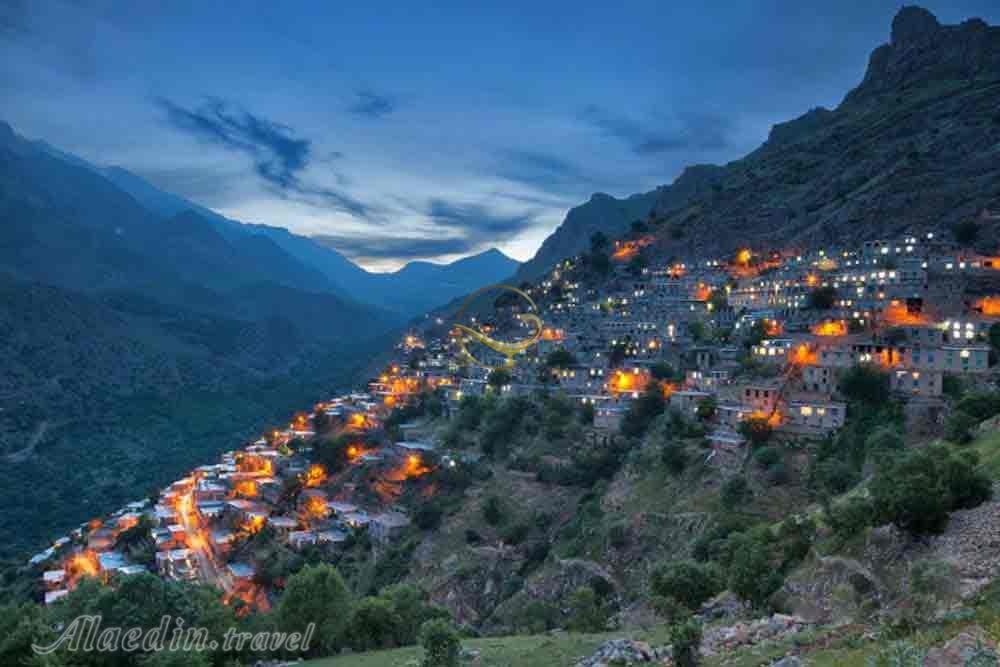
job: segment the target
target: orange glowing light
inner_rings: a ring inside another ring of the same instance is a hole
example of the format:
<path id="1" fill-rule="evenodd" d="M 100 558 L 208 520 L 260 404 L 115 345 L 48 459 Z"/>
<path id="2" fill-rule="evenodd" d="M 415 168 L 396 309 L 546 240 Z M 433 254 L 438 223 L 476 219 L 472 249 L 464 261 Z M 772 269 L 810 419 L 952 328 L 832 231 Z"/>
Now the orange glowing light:
<path id="1" fill-rule="evenodd" d="M 921 312 L 914 312 L 907 308 L 906 305 L 898 301 L 892 301 L 884 310 L 882 314 L 884 321 L 891 325 L 923 325 L 931 323 L 929 318 Z"/>
<path id="2" fill-rule="evenodd" d="M 670 276 L 673 278 L 677 278 L 681 277 L 685 275 L 686 271 L 685 267 L 679 264 L 675 264 L 674 266 L 670 267 L 668 271 Z"/>
<path id="3" fill-rule="evenodd" d="M 542 330 L 541 339 L 549 341 L 559 341 L 563 340 L 564 336 L 562 329 L 556 329 L 546 328 Z"/>
<path id="4" fill-rule="evenodd" d="M 256 497 L 258 494 L 257 483 L 253 480 L 243 480 L 236 483 L 234 487 L 234 494 L 239 497 L 248 498 Z"/>
<path id="5" fill-rule="evenodd" d="M 707 301 L 710 297 L 712 292 L 711 288 L 707 285 L 703 283 L 699 283 L 696 289 L 695 293 L 694 298 L 699 301 Z"/>
<path id="6" fill-rule="evenodd" d="M 310 466 L 306 474 L 304 481 L 304 485 L 309 488 L 317 487 L 325 481 L 327 476 L 325 469 L 322 465 L 316 464 Z"/>
<path id="7" fill-rule="evenodd" d="M 818 277 L 814 274 L 808 274 L 806 280 L 806 284 L 809 286 L 814 286 L 818 284 Z"/>
<path id="8" fill-rule="evenodd" d="M 793 349 L 790 355 L 789 363 L 800 366 L 811 365 L 816 365 L 818 362 L 818 356 L 816 352 L 812 350 L 805 344 L 801 344 Z"/>
<path id="9" fill-rule="evenodd" d="M 763 324 L 764 330 L 766 335 L 771 337 L 781 335 L 784 331 L 783 324 L 779 321 L 771 319 L 764 319 Z"/>
<path id="10" fill-rule="evenodd" d="M 1000 297 L 994 296 L 984 297 L 976 302 L 975 309 L 979 310 L 983 315 L 992 316 L 996 316 L 1000 315 Z"/>
<path id="11" fill-rule="evenodd" d="M 770 414 L 759 411 L 755 411 L 749 415 L 749 419 L 765 421 L 770 427 L 774 428 L 780 426 L 782 422 L 782 416 L 778 410 L 774 410 Z"/>
<path id="12" fill-rule="evenodd" d="M 820 322 L 812 328 L 812 332 L 817 335 L 830 337 L 843 336 L 849 332 L 845 321 L 835 320 Z"/>
<path id="13" fill-rule="evenodd" d="M 668 401 L 673 393 L 678 390 L 678 386 L 673 383 L 662 383 L 663 398 Z"/>
<path id="14" fill-rule="evenodd" d="M 71 589 L 75 587 L 80 578 L 85 576 L 90 577 L 98 577 L 100 570 L 100 566 L 96 553 L 90 550 L 86 550 L 71 557 L 66 563 L 64 568 L 67 575 L 67 587 Z"/>
<path id="15" fill-rule="evenodd" d="M 736 263 L 740 265 L 745 266 L 749 265 L 752 255 L 751 251 L 745 248 L 739 250 L 736 254 Z"/>
<path id="16" fill-rule="evenodd" d="M 639 253 L 640 249 L 653 243 L 654 238 L 650 236 L 646 236 L 636 240 L 624 241 L 615 241 L 615 250 L 612 254 L 612 258 L 619 261 L 630 259 Z"/>

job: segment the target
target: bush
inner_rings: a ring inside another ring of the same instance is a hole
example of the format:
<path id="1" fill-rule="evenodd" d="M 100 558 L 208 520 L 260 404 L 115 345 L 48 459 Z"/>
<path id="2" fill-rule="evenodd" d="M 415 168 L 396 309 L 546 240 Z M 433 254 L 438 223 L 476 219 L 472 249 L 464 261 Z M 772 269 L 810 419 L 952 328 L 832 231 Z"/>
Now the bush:
<path id="1" fill-rule="evenodd" d="M 954 410 L 949 415 L 945 423 L 944 430 L 944 435 L 946 439 L 957 444 L 965 444 L 969 442 L 973 439 L 973 434 L 972 430 L 978 424 L 978 420 L 971 415 L 960 410 Z"/>
<path id="2" fill-rule="evenodd" d="M 485 521 L 492 526 L 496 526 L 500 524 L 505 520 L 506 514 L 502 502 L 499 497 L 494 495 L 489 497 L 486 501 L 483 507 L 483 516 Z"/>
<path id="3" fill-rule="evenodd" d="M 759 416 L 752 416 L 741 421 L 738 428 L 739 433 L 747 439 L 752 449 L 766 444 L 772 435 L 773 429 L 767 417 Z"/>
<path id="4" fill-rule="evenodd" d="M 755 452 L 754 459 L 761 465 L 765 467 L 769 467 L 778 463 L 781 459 L 780 451 L 774 447 L 763 447 Z"/>
<path id="5" fill-rule="evenodd" d="M 366 597 L 357 603 L 351 615 L 347 630 L 348 641 L 353 649 L 359 651 L 365 651 L 392 647 L 396 642 L 402 622 L 391 601 L 377 597 Z"/>
<path id="6" fill-rule="evenodd" d="M 807 307 L 812 309 L 821 310 L 828 310 L 832 308 L 836 300 L 838 293 L 835 287 L 829 286 L 817 287 L 809 293 L 807 301 Z"/>
<path id="7" fill-rule="evenodd" d="M 570 629 L 579 632 L 599 632 L 606 629 L 607 613 L 602 602 L 592 587 L 584 586 L 577 589 L 569 598 L 570 616 L 568 625 Z"/>
<path id="8" fill-rule="evenodd" d="M 420 643 L 425 652 L 421 663 L 422 667 L 458 667 L 461 645 L 458 635 L 449 622 L 442 619 L 434 619 L 424 623 L 421 627 L 420 634 Z"/>
<path id="9" fill-rule="evenodd" d="M 608 530 L 608 544 L 615 549 L 620 549 L 626 546 L 628 542 L 628 535 L 627 526 L 623 523 L 614 523 Z"/>
<path id="10" fill-rule="evenodd" d="M 722 577 L 715 565 L 686 560 L 667 563 L 656 568 L 652 574 L 650 585 L 653 592 L 657 596 L 673 598 L 693 611 L 697 611 L 703 603 L 722 590 Z"/>
<path id="11" fill-rule="evenodd" d="M 632 401 L 622 421 L 621 432 L 627 437 L 639 438 L 644 434 L 652 421 L 664 411 L 666 405 L 662 388 L 657 382 L 651 382 L 646 390 L 641 394 L 639 398 Z"/>
<path id="12" fill-rule="evenodd" d="M 682 474 L 688 464 L 688 455 L 683 441 L 672 440 L 664 443 L 661 453 L 661 458 L 664 464 L 671 473 L 676 476 Z"/>
<path id="13" fill-rule="evenodd" d="M 689 619 L 681 623 L 673 625 L 670 630 L 670 642 L 672 646 L 673 663 L 679 667 L 692 667 L 697 665 L 702 634 L 701 624 L 693 619 Z"/>
<path id="14" fill-rule="evenodd" d="M 888 375 L 874 368 L 863 366 L 855 366 L 843 373 L 839 383 L 839 389 L 848 399 L 871 406 L 881 405 L 888 401 L 890 396 Z"/>
<path id="15" fill-rule="evenodd" d="M 836 538 L 842 542 L 846 541 L 872 524 L 874 511 L 871 501 L 860 497 L 854 497 L 826 508 L 826 520 Z"/>
<path id="16" fill-rule="evenodd" d="M 307 567 L 290 577 L 277 607 L 278 626 L 285 632 L 305 632 L 309 623 L 315 623 L 317 641 L 310 649 L 310 655 L 328 655 L 338 651 L 340 639 L 350 617 L 351 605 L 350 593 L 337 570 L 332 565 L 323 564 Z"/>
<path id="17" fill-rule="evenodd" d="M 990 478 L 976 469 L 977 461 L 974 456 L 958 454 L 943 446 L 935 445 L 907 453 L 880 469 L 872 480 L 871 489 L 875 512 L 880 520 L 890 522 L 914 535 L 940 533 L 945 529 L 950 511 L 975 507 L 992 496 L 992 483 Z"/>
<path id="18" fill-rule="evenodd" d="M 731 547 L 732 551 L 732 559 L 729 566 L 729 576 L 728 587 L 741 598 L 756 607 L 762 607 L 770 596 L 781 586 L 782 578 L 770 561 L 767 546 L 756 539 L 746 536 L 739 536 Z"/>
<path id="19" fill-rule="evenodd" d="M 439 526 L 445 512 L 438 501 L 431 501 L 421 503 L 414 514 L 414 523 L 422 530 L 433 530 Z"/>
<path id="20" fill-rule="evenodd" d="M 746 479 L 741 476 L 737 476 L 731 478 L 724 483 L 721 490 L 721 502 L 725 508 L 731 510 L 741 506 L 753 496 Z"/>
<path id="21" fill-rule="evenodd" d="M 781 485 L 787 483 L 789 477 L 784 463 L 776 463 L 768 469 L 767 476 L 769 483 L 773 485 Z"/>

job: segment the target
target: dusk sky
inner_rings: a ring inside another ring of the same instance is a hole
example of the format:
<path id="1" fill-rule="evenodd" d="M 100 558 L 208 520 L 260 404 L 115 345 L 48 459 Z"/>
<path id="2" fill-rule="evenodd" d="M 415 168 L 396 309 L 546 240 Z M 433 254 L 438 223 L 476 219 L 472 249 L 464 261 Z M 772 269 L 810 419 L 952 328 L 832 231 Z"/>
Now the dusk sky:
<path id="1" fill-rule="evenodd" d="M 686 164 L 729 161 L 760 145 L 771 126 L 820 105 L 832 107 L 861 79 L 871 49 L 888 40 L 891 19 L 902 3 L 885 0 L 595 3 L 591 2 L 415 3 L 306 3 L 116 2 L 8 0 L 0 4 L 0 117 L 28 138 L 41 139 L 98 164 L 123 166 L 162 187 L 239 220 L 283 226 L 299 233 L 331 237 L 336 248 L 370 269 L 389 269 L 416 258 L 447 260 L 496 246 L 517 259 L 528 259 L 570 208 L 600 190 L 620 197 L 671 182 Z M 975 16 L 1000 24 L 1000 3 L 993 0 L 923 3 L 945 24 Z"/>

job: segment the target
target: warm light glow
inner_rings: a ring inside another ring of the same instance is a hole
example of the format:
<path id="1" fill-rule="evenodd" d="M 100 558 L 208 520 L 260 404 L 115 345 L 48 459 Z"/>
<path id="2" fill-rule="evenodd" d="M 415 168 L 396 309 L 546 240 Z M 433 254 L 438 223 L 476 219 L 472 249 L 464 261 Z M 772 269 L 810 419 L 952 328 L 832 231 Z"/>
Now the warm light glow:
<path id="1" fill-rule="evenodd" d="M 624 241 L 615 241 L 615 250 L 612 254 L 612 258 L 619 261 L 623 261 L 631 258 L 638 254 L 640 249 L 651 244 L 655 239 L 649 235 L 636 240 Z"/>
<path id="2" fill-rule="evenodd" d="M 808 274 L 806 280 L 806 284 L 809 286 L 814 286 L 818 284 L 818 277 L 814 274 Z"/>
<path id="3" fill-rule="evenodd" d="M 736 263 L 739 265 L 745 266 L 749 265 L 752 255 L 751 250 L 744 248 L 737 251 L 736 256 Z"/>
<path id="4" fill-rule="evenodd" d="M 982 312 L 983 315 L 994 316 L 1000 316 L 1000 297 L 994 296 L 985 297 L 977 301 L 974 307 Z"/>
<path id="5" fill-rule="evenodd" d="M 678 386 L 673 383 L 668 383 L 664 382 L 662 386 L 663 395 L 664 399 L 668 400 L 674 392 L 678 390 Z"/>
<path id="6" fill-rule="evenodd" d="M 845 322 L 837 320 L 832 320 L 819 323 L 813 327 L 812 332 L 817 335 L 830 337 L 843 336 L 848 333 L 848 328 Z"/>
<path id="7" fill-rule="evenodd" d="M 542 330 L 541 339 L 549 341 L 560 341 L 564 339 L 564 332 L 560 329 L 546 328 Z"/>
<path id="8" fill-rule="evenodd" d="M 924 325 L 930 323 L 930 320 L 925 314 L 912 312 L 902 303 L 898 301 L 892 301 L 885 309 L 882 314 L 883 319 L 887 324 L 894 325 Z"/>
<path id="9" fill-rule="evenodd" d="M 771 319 L 764 319 L 763 324 L 764 330 L 766 335 L 772 337 L 781 335 L 784 331 L 783 324 L 779 321 Z"/>
<path id="10" fill-rule="evenodd" d="M 703 283 L 699 283 L 696 289 L 695 293 L 694 298 L 699 301 L 707 301 L 710 297 L 712 292 L 711 288 L 707 285 Z"/>
<path id="11" fill-rule="evenodd" d="M 257 496 L 258 492 L 257 485 L 254 480 L 243 480 L 236 483 L 234 487 L 234 495 L 245 498 L 252 498 Z"/>
<path id="12" fill-rule="evenodd" d="M 816 365 L 818 361 L 818 356 L 816 352 L 812 350 L 805 344 L 801 344 L 793 349 L 789 356 L 789 363 L 795 365 L 803 366 L 808 365 Z"/>
<path id="13" fill-rule="evenodd" d="M 304 485 L 308 488 L 316 487 L 325 482 L 327 476 L 324 466 L 317 464 L 315 464 L 310 466 L 305 476 Z"/>

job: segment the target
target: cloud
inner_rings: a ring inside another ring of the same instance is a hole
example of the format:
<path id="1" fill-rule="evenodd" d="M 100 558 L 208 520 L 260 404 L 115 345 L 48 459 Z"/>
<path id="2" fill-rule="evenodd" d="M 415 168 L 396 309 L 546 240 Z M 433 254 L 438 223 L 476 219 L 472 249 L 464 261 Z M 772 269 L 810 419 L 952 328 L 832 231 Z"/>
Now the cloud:
<path id="1" fill-rule="evenodd" d="M 513 238 L 536 223 L 538 214 L 534 210 L 517 214 L 499 214 L 482 205 L 453 202 L 439 198 L 430 201 L 426 206 L 409 208 L 419 211 L 434 228 L 435 237 L 416 230 L 409 236 L 382 234 L 341 234 L 331 233 L 314 236 L 315 240 L 353 259 L 369 260 L 392 259 L 405 260 L 471 253 Z"/>
<path id="2" fill-rule="evenodd" d="M 378 119 L 388 115 L 396 111 L 397 107 L 397 100 L 389 95 L 383 94 L 370 90 L 364 90 L 356 93 L 356 100 L 348 107 L 348 111 L 353 114 L 374 119 Z"/>
<path id="3" fill-rule="evenodd" d="M 678 113 L 674 118 L 656 123 L 657 128 L 624 116 L 613 114 L 595 105 L 590 105 L 580 114 L 583 120 L 606 135 L 623 141 L 635 155 L 645 156 L 668 152 L 692 150 L 718 150 L 731 146 L 730 135 L 732 128 L 730 122 L 722 117 L 706 113 Z"/>
<path id="4" fill-rule="evenodd" d="M 499 160 L 496 170 L 498 175 L 509 180 L 522 183 L 546 190 L 552 189 L 578 191 L 589 188 L 593 181 L 574 165 L 559 157 L 542 152 L 522 150 L 503 150 L 498 154 Z"/>
<path id="5" fill-rule="evenodd" d="M 245 154 L 253 159 L 255 172 L 281 197 L 301 201 L 318 206 L 327 206 L 364 219 L 372 219 L 373 213 L 371 207 L 345 193 L 330 188 L 303 183 L 300 175 L 309 165 L 313 157 L 311 140 L 296 137 L 294 131 L 289 127 L 261 117 L 217 99 L 210 99 L 197 108 L 188 109 L 161 97 L 156 103 L 166 111 L 168 121 L 176 128 L 186 132 L 200 140 L 216 144 L 228 150 Z M 341 155 L 333 152 L 330 157 Z"/>
<path id="6" fill-rule="evenodd" d="M 407 260 L 465 253 L 476 248 L 469 240 L 461 237 L 443 238 L 410 237 L 374 235 L 369 236 L 330 234 L 324 234 L 312 237 L 318 242 L 334 249 L 352 259 L 392 259 Z"/>

